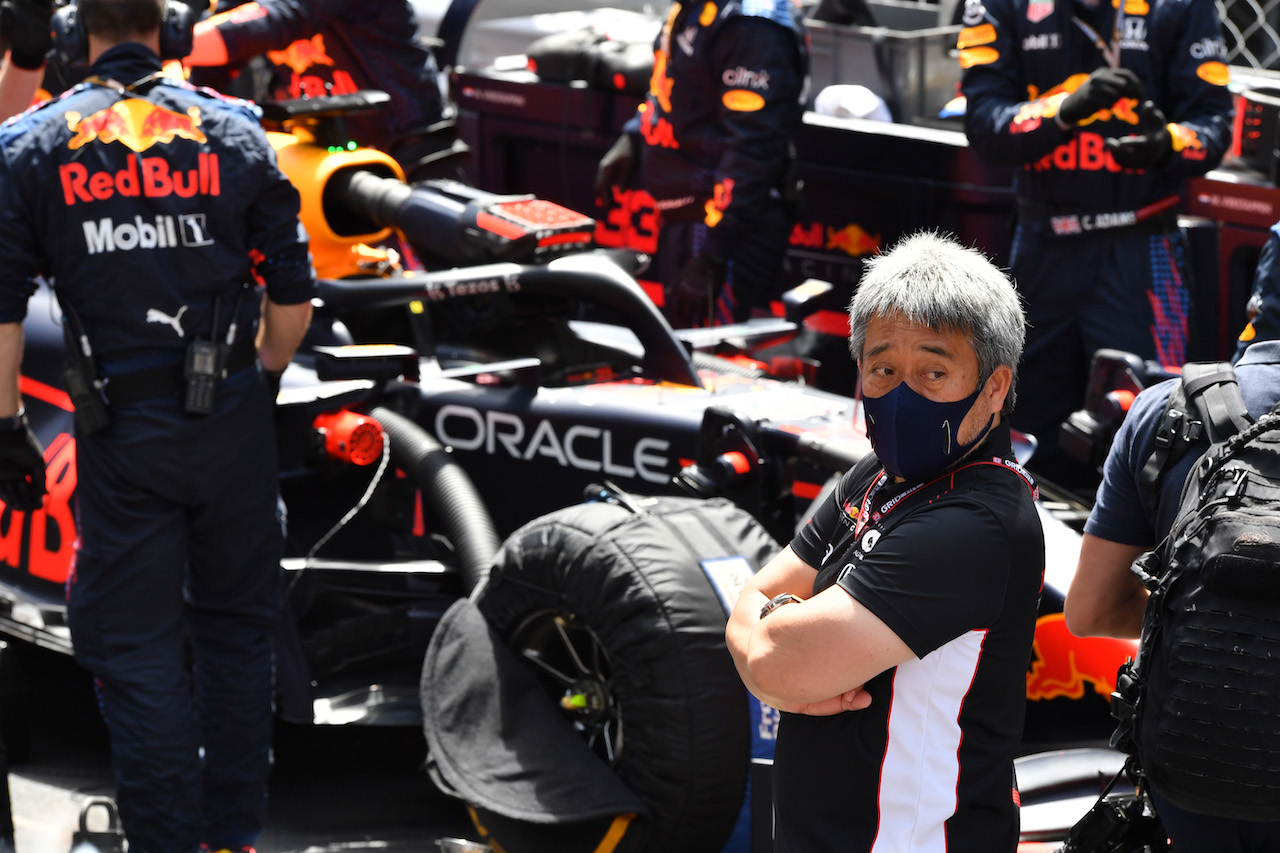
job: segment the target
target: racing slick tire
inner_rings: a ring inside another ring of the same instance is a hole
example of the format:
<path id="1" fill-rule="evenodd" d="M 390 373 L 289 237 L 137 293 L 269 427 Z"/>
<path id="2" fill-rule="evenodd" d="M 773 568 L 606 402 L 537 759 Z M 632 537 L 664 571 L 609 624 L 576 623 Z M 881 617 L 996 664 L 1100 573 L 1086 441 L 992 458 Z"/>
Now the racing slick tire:
<path id="1" fill-rule="evenodd" d="M 727 615 L 741 583 L 781 549 L 754 517 L 727 500 L 678 497 L 638 498 L 601 489 L 601 500 L 566 508 L 530 522 L 506 539 L 485 586 L 472 598 L 492 630 L 522 659 L 532 664 L 555 701 L 596 754 L 648 806 L 643 851 L 702 853 L 723 850 L 743 809 L 752 746 L 748 697 L 723 641 Z"/>

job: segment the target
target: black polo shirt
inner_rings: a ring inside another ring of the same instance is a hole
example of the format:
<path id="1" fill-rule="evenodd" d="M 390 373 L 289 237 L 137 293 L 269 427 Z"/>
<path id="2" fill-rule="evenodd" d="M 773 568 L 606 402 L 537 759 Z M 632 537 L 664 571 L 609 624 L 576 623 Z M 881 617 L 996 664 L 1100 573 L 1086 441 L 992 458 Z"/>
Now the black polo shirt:
<path id="1" fill-rule="evenodd" d="M 957 470 L 925 484 L 881 482 L 882 471 L 874 458 L 847 473 L 834 494 L 790 544 L 800 558 L 816 569 L 814 593 L 837 583 L 890 627 L 918 657 L 878 675 L 865 685 L 874 700 L 868 709 L 827 717 L 783 714 L 776 751 L 774 784 L 778 835 L 791 853 L 882 850 L 993 853 L 1016 850 L 1019 827 L 1012 766 L 1023 728 L 1026 677 L 1044 568 L 1044 539 L 1030 480 L 1012 460 L 1009 428 L 1002 425 Z"/>

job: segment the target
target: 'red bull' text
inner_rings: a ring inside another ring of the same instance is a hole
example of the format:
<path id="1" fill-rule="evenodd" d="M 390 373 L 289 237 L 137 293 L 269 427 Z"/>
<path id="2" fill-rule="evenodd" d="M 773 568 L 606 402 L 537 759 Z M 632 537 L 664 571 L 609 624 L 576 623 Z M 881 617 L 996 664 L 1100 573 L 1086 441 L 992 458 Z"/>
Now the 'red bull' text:
<path id="1" fill-rule="evenodd" d="M 117 171 L 90 171 L 84 164 L 76 162 L 64 164 L 58 170 L 65 203 L 70 206 L 83 202 L 104 201 L 116 196 L 156 198 L 174 195 L 183 198 L 220 195 L 220 177 L 217 153 L 199 152 L 196 169 L 173 170 L 165 157 L 129 156 L 126 167 Z"/>
<path id="2" fill-rule="evenodd" d="M 1123 170 L 1106 148 L 1105 138 L 1097 133 L 1083 132 L 1058 146 L 1051 152 L 1027 168 L 1042 171 L 1053 169 L 1069 171 L 1100 171 L 1119 172 Z"/>

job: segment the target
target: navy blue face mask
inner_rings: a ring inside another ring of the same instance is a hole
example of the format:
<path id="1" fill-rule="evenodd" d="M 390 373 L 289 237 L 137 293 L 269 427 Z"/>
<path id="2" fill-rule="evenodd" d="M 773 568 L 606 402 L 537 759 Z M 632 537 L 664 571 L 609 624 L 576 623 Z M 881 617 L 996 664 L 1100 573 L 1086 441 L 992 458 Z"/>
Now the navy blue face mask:
<path id="1" fill-rule="evenodd" d="M 962 421 L 978 398 L 981 388 L 965 398 L 954 402 L 934 402 L 915 392 L 903 381 L 892 390 L 878 398 L 863 397 L 868 434 L 875 453 L 886 470 L 891 474 L 909 481 L 924 481 L 940 473 L 962 457 L 987 435 L 994 419 L 994 414 L 977 437 L 967 444 L 959 443 L 956 436 Z"/>

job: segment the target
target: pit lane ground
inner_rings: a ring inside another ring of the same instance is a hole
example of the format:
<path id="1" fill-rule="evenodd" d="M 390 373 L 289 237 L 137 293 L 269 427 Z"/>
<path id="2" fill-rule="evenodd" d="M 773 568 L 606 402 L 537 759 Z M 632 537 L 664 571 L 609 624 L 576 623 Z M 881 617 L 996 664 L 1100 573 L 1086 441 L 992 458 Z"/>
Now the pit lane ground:
<path id="1" fill-rule="evenodd" d="M 280 723 L 277 727 L 275 764 L 272 777 L 268 828 L 256 849 L 261 853 L 316 853 L 369 850 L 402 853 L 437 850 L 437 837 L 476 837 L 460 803 L 437 793 L 422 769 L 424 750 L 421 733 L 410 729 L 359 727 L 314 727 Z M 107 737 L 95 706 L 89 676 L 68 657 L 32 647 L 20 648 L 20 663 L 26 678 L 31 739 L 29 753 L 21 762 L 11 759 L 9 776 L 18 853 L 68 853 L 85 802 L 113 794 Z M 97 829 L 105 813 L 96 809 L 89 828 Z"/>

